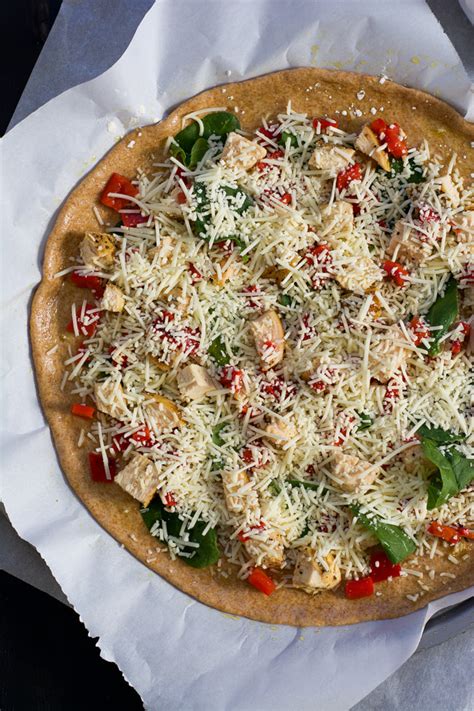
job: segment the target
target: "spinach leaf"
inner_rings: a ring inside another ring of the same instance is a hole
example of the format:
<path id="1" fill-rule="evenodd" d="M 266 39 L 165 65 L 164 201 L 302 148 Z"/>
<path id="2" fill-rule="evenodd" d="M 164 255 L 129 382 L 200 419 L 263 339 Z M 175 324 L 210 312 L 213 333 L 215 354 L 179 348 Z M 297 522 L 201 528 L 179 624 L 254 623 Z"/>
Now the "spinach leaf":
<path id="1" fill-rule="evenodd" d="M 446 455 L 450 461 L 453 470 L 460 490 L 465 488 L 470 485 L 474 478 L 474 460 L 466 458 L 457 450 L 453 448 L 453 449 L 447 452 Z"/>
<path id="2" fill-rule="evenodd" d="M 221 437 L 220 432 L 225 428 L 227 423 L 223 422 L 225 423 L 220 423 L 215 426 L 212 431 L 212 442 L 218 446 L 222 446 L 224 443 L 225 445 L 225 440 Z"/>
<path id="3" fill-rule="evenodd" d="M 193 146 L 190 153 L 189 162 L 189 167 L 193 168 L 201 161 L 208 150 L 209 149 L 209 145 L 207 140 L 201 137 L 199 137 Z"/>
<path id="4" fill-rule="evenodd" d="M 373 418 L 368 415 L 367 413 L 361 412 L 357 412 L 358 415 L 360 419 L 360 423 L 358 427 L 357 426 L 357 431 L 362 431 L 366 430 L 372 426 L 373 422 Z"/>
<path id="5" fill-rule="evenodd" d="M 449 459 L 444 455 L 433 441 L 423 438 L 421 443 L 425 457 L 437 467 L 438 471 L 430 479 L 428 490 L 428 499 L 427 506 L 428 510 L 440 507 L 450 498 L 459 492 L 457 480 Z"/>
<path id="6" fill-rule="evenodd" d="M 280 294 L 278 297 L 277 301 L 283 306 L 291 306 L 292 302 L 293 301 L 291 296 L 287 294 Z"/>
<path id="7" fill-rule="evenodd" d="M 290 145 L 295 148 L 298 144 L 297 136 L 293 133 L 288 131 L 283 131 L 278 141 L 279 144 L 285 147 L 286 147 L 287 142 L 290 141 Z"/>
<path id="8" fill-rule="evenodd" d="M 196 197 L 197 206 L 196 211 L 196 219 L 193 223 L 193 229 L 196 235 L 205 240 L 209 239 L 206 234 L 208 226 L 211 224 L 212 218 L 210 207 L 210 201 L 204 181 L 194 181 L 194 190 Z M 228 199 L 227 201 L 230 207 L 241 216 L 251 205 L 252 201 L 243 190 L 226 185 L 222 185 L 220 189 L 224 192 Z M 218 241 L 225 241 L 230 240 L 235 242 L 239 247 L 241 251 L 246 247 L 245 242 L 236 236 L 230 235 L 221 237 Z M 237 202 L 238 207 L 234 206 Z"/>
<path id="9" fill-rule="evenodd" d="M 319 490 L 320 486 L 320 484 L 308 481 L 295 479 L 288 479 L 288 483 L 292 486 L 300 486 L 308 489 L 315 490 Z"/>
<path id="10" fill-rule="evenodd" d="M 372 532 L 379 541 L 381 545 L 391 562 L 395 564 L 399 563 L 415 552 L 416 548 L 415 542 L 400 527 L 383 522 L 380 517 L 375 515 L 370 517 L 360 511 L 360 506 L 353 503 L 350 507 L 359 522 L 363 527 Z"/>
<path id="11" fill-rule="evenodd" d="M 425 320 L 432 326 L 442 326 L 431 334 L 432 342 L 428 352 L 430 356 L 438 354 L 440 350 L 440 346 L 439 342 L 443 335 L 445 335 L 450 327 L 457 317 L 459 308 L 459 296 L 457 284 L 455 278 L 451 275 L 446 286 L 445 291 L 443 296 L 437 298 L 426 315 Z"/>
<path id="12" fill-rule="evenodd" d="M 186 164 L 190 158 L 192 150 L 199 138 L 206 141 L 212 135 L 221 137 L 224 141 L 229 133 L 240 128 L 240 123 L 238 119 L 235 115 L 228 112 L 216 112 L 205 115 L 202 119 L 204 128 L 203 135 L 199 136 L 199 123 L 193 122 L 184 128 L 184 129 L 174 136 L 174 143 L 171 143 L 170 152 L 182 162 Z"/>
<path id="13" fill-rule="evenodd" d="M 459 434 L 436 427 L 429 427 L 424 423 L 417 431 L 417 435 L 430 440 L 438 444 L 448 444 L 463 441 L 467 436 L 463 434 Z"/>
<path id="14" fill-rule="evenodd" d="M 223 460 L 215 458 L 212 458 L 211 463 L 211 471 L 220 471 L 224 468 L 224 464 Z"/>
<path id="15" fill-rule="evenodd" d="M 268 487 L 269 490 L 273 496 L 277 496 L 281 491 L 281 487 L 279 483 L 276 479 L 273 479 L 270 483 Z"/>
<path id="16" fill-rule="evenodd" d="M 200 545 L 197 549 L 189 547 L 188 551 L 193 553 L 191 558 L 181 556 L 184 562 L 193 567 L 198 568 L 203 568 L 212 565 L 217 562 L 220 556 L 215 529 L 211 528 L 204 534 L 207 523 L 199 519 L 192 529 L 187 529 L 189 536 L 189 540 Z M 175 537 L 179 537 L 180 531 L 183 523 L 176 512 L 170 512 L 166 510 L 158 495 L 152 501 L 149 506 L 141 510 L 142 517 L 146 526 L 150 530 L 156 522 L 166 522 L 168 535 Z"/>
<path id="17" fill-rule="evenodd" d="M 224 340 L 221 336 L 217 336 L 211 343 L 208 350 L 209 355 L 218 366 L 223 366 L 229 364 L 230 360 L 230 357 L 227 351 Z"/>
<path id="18" fill-rule="evenodd" d="M 413 158 L 409 158 L 408 162 L 410 169 L 410 174 L 408 178 L 407 177 L 407 182 L 417 184 L 423 181 L 425 179 L 423 177 L 422 166 L 416 164 Z M 391 170 L 390 177 L 394 177 L 399 174 L 404 170 L 404 162 L 402 158 L 397 159 L 393 158 L 391 160 Z"/>

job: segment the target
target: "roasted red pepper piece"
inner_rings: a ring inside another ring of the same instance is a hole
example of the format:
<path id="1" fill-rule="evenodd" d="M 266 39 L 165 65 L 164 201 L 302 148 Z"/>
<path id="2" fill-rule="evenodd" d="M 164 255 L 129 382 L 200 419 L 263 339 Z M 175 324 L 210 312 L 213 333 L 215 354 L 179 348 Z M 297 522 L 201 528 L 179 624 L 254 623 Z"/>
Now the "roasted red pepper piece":
<path id="1" fill-rule="evenodd" d="M 71 273 L 70 279 L 73 283 L 80 288 L 88 288 L 94 291 L 97 290 L 103 289 L 103 279 L 95 275 L 91 274 L 82 274 L 77 271 Z"/>
<path id="2" fill-rule="evenodd" d="M 347 599 L 357 599 L 370 596 L 374 593 L 374 582 L 372 576 L 367 576 L 358 580 L 348 580 L 345 584 L 345 595 Z"/>
<path id="3" fill-rule="evenodd" d="M 176 506 L 177 503 L 174 497 L 174 496 L 173 492 L 167 492 L 165 495 L 165 500 L 164 502 L 166 507 L 172 507 Z"/>
<path id="4" fill-rule="evenodd" d="M 148 218 L 145 215 L 145 217 L 138 212 L 128 213 L 130 212 L 120 212 L 122 222 L 125 227 L 135 227 L 141 224 L 146 223 Z"/>
<path id="5" fill-rule="evenodd" d="M 360 181 L 362 177 L 362 173 L 361 164 L 355 163 L 350 165 L 338 174 L 336 183 L 338 191 L 341 191 L 346 188 L 354 181 Z"/>
<path id="6" fill-rule="evenodd" d="M 85 336 L 89 338 L 93 336 L 99 323 L 100 317 L 96 318 L 98 315 L 96 306 L 87 303 L 84 313 L 84 317 L 81 319 L 81 308 L 77 313 L 77 326 L 80 335 Z M 66 330 L 69 332 L 74 333 L 73 321 L 72 320 L 66 325 Z"/>
<path id="7" fill-rule="evenodd" d="M 114 459 L 108 458 L 108 464 L 111 478 L 107 478 L 107 476 L 102 454 L 94 452 L 90 452 L 88 456 L 91 476 L 93 481 L 105 483 L 112 483 L 116 475 L 116 464 Z"/>
<path id="8" fill-rule="evenodd" d="M 264 594 L 268 596 L 272 594 L 276 590 L 276 585 L 273 579 L 261 568 L 256 567 L 252 569 L 252 571 L 247 579 L 250 585 L 251 585 Z"/>
<path id="9" fill-rule="evenodd" d="M 474 532 L 464 527 L 457 527 L 440 524 L 438 521 L 432 521 L 428 527 L 428 532 L 437 537 L 451 544 L 455 544 L 459 542 L 462 537 L 474 539 Z"/>
<path id="10" fill-rule="evenodd" d="M 400 564 L 393 564 L 388 558 L 383 550 L 378 550 L 373 552 L 370 558 L 370 576 L 374 583 L 384 581 L 391 577 L 399 577 L 401 572 L 401 568 Z"/>
<path id="11" fill-rule="evenodd" d="M 428 326 L 419 316 L 414 316 L 409 323 L 409 326 L 414 344 L 415 346 L 420 346 L 423 340 L 430 338 L 430 330 Z"/>
<path id="12" fill-rule="evenodd" d="M 91 406 L 84 404 L 76 404 L 78 403 L 72 405 L 71 409 L 71 413 L 76 416 L 82 417 L 86 419 L 93 419 L 95 412 L 95 408 Z"/>
<path id="13" fill-rule="evenodd" d="M 133 197 L 137 195 L 139 191 L 137 187 L 131 183 L 129 179 L 117 173 L 112 173 L 100 196 L 100 202 L 105 205 L 117 211 L 119 211 L 130 205 L 130 201 L 125 198 L 110 197 L 109 193 L 118 193 Z"/>
<path id="14" fill-rule="evenodd" d="M 229 389 L 233 394 L 238 393 L 242 390 L 243 384 L 243 377 L 244 373 L 243 370 L 239 369 L 231 365 L 227 365 L 222 368 L 220 375 L 220 381 L 223 386 Z"/>
<path id="15" fill-rule="evenodd" d="M 406 285 L 407 279 L 409 275 L 409 271 L 399 263 L 392 261 L 386 260 L 382 266 L 387 275 L 397 286 L 402 287 Z"/>
<path id="16" fill-rule="evenodd" d="M 320 127 L 319 130 L 321 132 L 325 131 L 329 128 L 338 128 L 338 123 L 335 119 L 318 117 L 313 119 L 313 128 L 318 132 L 318 126 Z"/>

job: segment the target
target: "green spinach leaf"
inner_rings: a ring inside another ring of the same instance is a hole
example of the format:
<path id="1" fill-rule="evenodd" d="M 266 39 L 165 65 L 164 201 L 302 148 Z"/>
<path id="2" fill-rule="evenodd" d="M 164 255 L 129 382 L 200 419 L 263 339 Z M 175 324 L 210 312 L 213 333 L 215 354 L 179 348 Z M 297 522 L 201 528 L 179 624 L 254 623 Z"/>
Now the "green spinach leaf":
<path id="1" fill-rule="evenodd" d="M 181 556 L 182 560 L 189 565 L 196 568 L 205 568 L 217 562 L 220 556 L 215 529 L 211 528 L 204 534 L 207 523 L 199 519 L 192 529 L 187 529 L 190 541 L 199 544 L 199 548 L 193 548 L 189 547 L 187 552 L 194 552 L 191 558 Z M 168 535 L 175 537 L 179 537 L 182 525 L 182 521 L 176 512 L 171 512 L 166 510 L 158 495 L 152 501 L 149 506 L 141 510 L 142 517 L 146 526 L 150 530 L 156 522 L 166 522 Z"/>
<path id="2" fill-rule="evenodd" d="M 436 443 L 429 439 L 422 438 L 421 444 L 425 457 L 437 467 L 438 471 L 429 479 L 427 508 L 430 510 L 442 506 L 448 499 L 457 494 L 459 490 L 457 480 L 449 459 L 441 452 Z"/>
<path id="3" fill-rule="evenodd" d="M 358 417 L 359 415 L 360 421 L 358 428 L 357 426 L 357 431 L 363 431 L 369 429 L 373 423 L 373 418 L 369 415 L 366 413 L 362 412 L 358 412 Z"/>
<path id="4" fill-rule="evenodd" d="M 288 479 L 288 483 L 292 486 L 300 486 L 308 489 L 315 490 L 319 490 L 320 486 L 320 484 L 313 482 L 303 480 L 293 479 Z"/>
<path id="5" fill-rule="evenodd" d="M 444 295 L 437 298 L 426 315 L 425 320 L 432 326 L 442 327 L 432 332 L 432 342 L 428 352 L 430 356 L 438 354 L 440 350 L 440 339 L 446 334 L 450 327 L 457 317 L 459 308 L 459 294 L 456 279 L 451 274 L 445 289 Z"/>
<path id="6" fill-rule="evenodd" d="M 218 366 L 223 366 L 229 364 L 230 360 L 230 357 L 227 351 L 224 340 L 222 336 L 217 336 L 211 343 L 208 350 L 209 355 Z"/>
<path id="7" fill-rule="evenodd" d="M 191 150 L 189 160 L 189 167 L 193 168 L 201 161 L 208 150 L 209 146 L 208 142 L 205 138 L 199 137 L 194 144 Z"/>
<path id="8" fill-rule="evenodd" d="M 206 141 L 212 136 L 217 136 L 222 138 L 224 142 L 228 134 L 240 128 L 240 123 L 238 119 L 235 115 L 228 112 L 216 112 L 208 114 L 201 119 L 204 127 L 203 135 L 199 136 L 200 130 L 198 122 L 193 122 L 186 127 L 174 136 L 174 143 L 171 144 L 170 151 L 177 159 L 187 165 L 191 157 L 191 153 L 198 139 L 202 139 Z"/>
<path id="9" fill-rule="evenodd" d="M 291 296 L 287 294 L 280 294 L 278 297 L 277 301 L 283 306 L 291 306 L 293 301 Z"/>
<path id="10" fill-rule="evenodd" d="M 415 162 L 413 158 L 409 158 L 408 162 L 410 169 L 410 174 L 406 181 L 409 183 L 418 184 L 424 180 L 422 167 Z M 396 159 L 392 157 L 391 164 L 391 172 L 390 176 L 393 177 L 398 174 L 402 172 L 404 168 L 404 162 L 402 158 Z"/>
<path id="11" fill-rule="evenodd" d="M 286 147 L 287 142 L 290 141 L 290 146 L 295 148 L 298 144 L 297 136 L 293 133 L 288 131 L 283 131 L 278 141 L 279 144 L 285 147 Z"/>
<path id="12" fill-rule="evenodd" d="M 358 504 L 352 504 L 350 507 L 360 524 L 365 528 L 373 533 L 380 543 L 390 561 L 395 564 L 402 562 L 404 560 L 416 550 L 416 544 L 400 527 L 383 522 L 380 517 L 375 515 L 370 517 L 366 514 L 362 513 Z"/>
<path id="13" fill-rule="evenodd" d="M 282 490 L 282 489 L 279 483 L 276 479 L 273 479 L 269 484 L 268 488 L 271 493 L 273 496 L 277 496 Z"/>
<path id="14" fill-rule="evenodd" d="M 447 458 L 449 459 L 459 487 L 459 491 L 465 488 L 474 480 L 474 460 L 466 458 L 457 450 L 454 448 L 446 453 Z"/>
<path id="15" fill-rule="evenodd" d="M 215 426 L 212 431 L 212 440 L 215 445 L 220 446 L 224 445 L 225 444 L 225 440 L 221 437 L 220 432 L 226 427 L 227 423 L 223 422 L 225 423 L 220 423 Z"/>
<path id="16" fill-rule="evenodd" d="M 424 423 L 417 431 L 417 435 L 430 440 L 438 444 L 446 444 L 459 442 L 463 441 L 467 436 L 463 434 L 459 434 L 436 427 L 429 427 Z"/>

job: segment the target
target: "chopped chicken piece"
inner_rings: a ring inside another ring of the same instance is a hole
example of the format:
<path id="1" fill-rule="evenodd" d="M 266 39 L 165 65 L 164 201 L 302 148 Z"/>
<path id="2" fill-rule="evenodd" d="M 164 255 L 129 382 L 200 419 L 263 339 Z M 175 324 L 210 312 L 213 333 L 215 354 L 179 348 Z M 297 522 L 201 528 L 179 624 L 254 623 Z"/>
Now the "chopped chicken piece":
<path id="1" fill-rule="evenodd" d="M 388 153 L 386 150 L 380 150 L 381 144 L 376 134 L 372 130 L 369 125 L 365 125 L 355 142 L 355 148 L 361 152 L 371 157 L 386 171 L 390 171 L 391 169 L 390 161 Z"/>
<path id="2" fill-rule="evenodd" d="M 102 309 L 113 312 L 122 312 L 124 307 L 125 302 L 123 293 L 120 288 L 109 282 L 106 286 L 102 299 L 102 304 L 101 302 Z"/>
<path id="3" fill-rule="evenodd" d="M 212 391 L 220 388 L 219 384 L 212 378 L 204 367 L 196 364 L 190 364 L 179 371 L 177 377 L 178 386 L 182 396 L 190 400 L 195 400 L 200 399 Z"/>
<path id="4" fill-rule="evenodd" d="M 457 241 L 463 243 L 474 243 L 474 210 L 468 210 L 457 214 L 454 218 L 454 223 L 453 229 L 455 233 Z"/>
<path id="5" fill-rule="evenodd" d="M 176 249 L 180 249 L 176 240 L 168 235 L 163 235 L 160 240 L 160 244 L 157 246 L 152 248 L 147 251 L 147 258 L 152 262 L 156 257 L 156 261 L 159 266 L 163 266 L 169 263 Z"/>
<path id="6" fill-rule="evenodd" d="M 315 149 L 308 162 L 309 166 L 319 170 L 327 171 L 333 176 L 346 168 L 352 160 L 355 153 L 353 149 L 332 144 L 328 144 Z"/>
<path id="7" fill-rule="evenodd" d="M 91 269 L 107 270 L 113 267 L 116 248 L 112 237 L 106 233 L 86 232 L 80 246 L 80 254 L 86 266 Z"/>
<path id="8" fill-rule="evenodd" d="M 429 256 L 431 249 L 428 243 L 421 241 L 419 233 L 411 227 L 403 223 L 403 220 L 399 220 L 395 225 L 388 245 L 386 251 L 387 257 L 404 262 L 421 263 Z"/>
<path id="9" fill-rule="evenodd" d="M 220 261 L 220 267 L 214 274 L 212 278 L 215 285 L 220 287 L 224 286 L 226 282 L 239 273 L 239 265 L 235 261 L 231 261 L 228 267 L 224 269 L 225 265 L 229 262 L 229 258 L 227 257 Z"/>
<path id="10" fill-rule="evenodd" d="M 155 495 L 159 482 L 159 475 L 155 464 L 144 456 L 137 453 L 133 453 L 131 458 L 126 466 L 119 472 L 114 481 L 123 489 L 134 498 L 141 502 L 143 506 L 147 506 Z"/>
<path id="11" fill-rule="evenodd" d="M 309 550 L 305 550 L 300 553 L 296 562 L 293 575 L 293 586 L 300 587 L 308 591 L 322 590 L 325 589 L 329 590 L 334 588 L 341 582 L 341 573 L 332 555 L 328 554 L 325 558 L 329 568 L 328 571 L 319 565 L 313 557 L 313 553 Z"/>
<path id="12" fill-rule="evenodd" d="M 161 371 L 165 372 L 170 370 L 171 369 L 171 365 L 162 361 L 157 357 L 149 353 L 148 352 L 147 356 L 150 361 L 155 367 Z"/>
<path id="13" fill-rule="evenodd" d="M 322 206 L 321 215 L 321 229 L 319 233 L 320 238 L 325 240 L 331 246 L 337 246 L 338 240 L 346 241 L 352 235 L 354 223 L 354 216 L 352 204 L 343 200 L 338 200 L 333 203 L 331 207 L 327 205 Z"/>
<path id="14" fill-rule="evenodd" d="M 293 423 L 289 422 L 285 422 L 279 419 L 274 418 L 266 427 L 265 430 L 271 442 L 277 447 L 282 448 L 297 435 L 297 430 Z"/>
<path id="15" fill-rule="evenodd" d="M 419 466 L 422 462 L 427 464 L 428 460 L 424 456 L 422 448 L 420 444 L 416 442 L 414 442 L 412 447 L 404 450 L 400 453 L 399 457 L 404 469 L 409 473 L 413 473 Z"/>
<path id="16" fill-rule="evenodd" d="M 265 278 L 274 281 L 278 284 L 281 284 L 288 275 L 290 273 L 288 269 L 280 267 L 276 265 L 271 265 L 266 267 L 262 275 Z"/>
<path id="17" fill-rule="evenodd" d="M 246 170 L 251 169 L 255 164 L 266 156 L 267 150 L 257 143 L 246 138 L 232 131 L 228 136 L 221 157 L 221 161 L 227 166 L 231 168 L 236 168 Z"/>
<path id="18" fill-rule="evenodd" d="M 372 346 L 369 355 L 369 367 L 372 377 L 382 383 L 386 383 L 400 368 L 406 362 L 407 356 L 407 349 L 395 341 L 406 342 L 405 336 L 401 330 L 397 325 L 393 325 L 381 335 L 380 341 Z"/>
<path id="19" fill-rule="evenodd" d="M 450 174 L 440 177 L 440 185 L 442 192 L 446 195 L 450 202 L 453 207 L 456 208 L 460 205 L 460 199 L 459 192 L 452 179 Z"/>
<path id="20" fill-rule="evenodd" d="M 251 508 L 255 507 L 257 503 L 256 494 L 254 490 L 248 490 L 242 493 L 241 489 L 249 483 L 249 477 L 245 471 L 234 471 L 232 472 L 223 470 L 221 473 L 225 500 L 227 509 L 231 513 L 241 513 L 245 511 L 249 508 L 249 503 Z"/>
<path id="21" fill-rule="evenodd" d="M 250 323 L 250 329 L 254 338 L 257 351 L 262 362 L 262 366 L 265 370 L 270 369 L 282 361 L 284 353 L 285 343 L 283 326 L 280 318 L 277 312 L 273 310 L 269 310 Z"/>
<path id="22" fill-rule="evenodd" d="M 284 548 L 282 536 L 279 532 L 273 529 L 264 529 L 256 534 L 256 537 L 250 537 L 244 543 L 245 548 L 247 553 L 252 560 L 255 560 L 257 565 L 266 567 L 277 568 L 281 567 L 284 561 Z"/>
<path id="23" fill-rule="evenodd" d="M 183 290 L 180 286 L 175 287 L 169 292 L 163 295 L 163 298 L 167 300 L 170 305 L 175 307 L 178 312 L 185 315 L 188 311 L 189 305 L 191 301 L 191 296 L 188 292 L 185 296 Z"/>
<path id="24" fill-rule="evenodd" d="M 121 384 L 115 381 L 111 377 L 102 382 L 94 384 L 94 394 L 96 405 L 98 410 L 115 418 L 120 420 L 127 411 L 127 407 L 123 391 Z"/>
<path id="25" fill-rule="evenodd" d="M 341 271 L 335 270 L 333 273 L 334 277 L 343 288 L 358 294 L 363 295 L 376 284 L 382 281 L 382 272 L 375 262 L 369 257 L 359 256 L 355 261 L 341 269 Z"/>
<path id="26" fill-rule="evenodd" d="M 160 432 L 166 429 L 173 429 L 184 424 L 184 422 L 180 416 L 180 409 L 170 400 L 163 396 L 157 394 L 152 396 L 154 402 L 146 404 L 144 408 L 147 416 L 156 431 Z"/>
<path id="27" fill-rule="evenodd" d="M 371 485 L 376 478 L 378 473 L 377 469 L 369 470 L 371 466 L 370 463 L 352 455 L 345 454 L 338 450 L 336 450 L 333 456 L 332 463 L 332 471 L 341 489 L 348 492 L 353 492 L 358 490 L 361 485 Z"/>

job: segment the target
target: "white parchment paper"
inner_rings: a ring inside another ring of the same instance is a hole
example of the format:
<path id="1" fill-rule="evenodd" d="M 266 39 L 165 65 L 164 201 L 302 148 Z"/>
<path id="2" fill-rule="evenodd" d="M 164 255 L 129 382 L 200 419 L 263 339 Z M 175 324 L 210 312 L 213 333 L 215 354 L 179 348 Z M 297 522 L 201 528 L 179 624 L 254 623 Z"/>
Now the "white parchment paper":
<path id="1" fill-rule="evenodd" d="M 2 362 L 1 379 L 3 418 L 0 494 L 17 532 L 39 550 L 92 635 L 98 637 L 102 656 L 116 663 L 143 698 L 147 708 L 212 710 L 348 709 L 400 666 L 415 650 L 427 619 L 436 611 L 467 598 L 473 590 L 453 595 L 401 619 L 340 628 L 304 629 L 267 625 L 226 615 L 206 607 L 173 588 L 133 558 L 96 524 L 65 483 L 37 400 L 27 336 L 27 319 L 32 289 L 39 280 L 42 249 L 56 211 L 71 188 L 117 139 L 131 127 L 159 120 L 168 109 L 198 91 L 214 85 L 293 66 L 319 66 L 385 74 L 394 80 L 441 95 L 467 116 L 474 116 L 474 104 L 470 83 L 457 54 L 423 0 L 387 1 L 247 0 L 233 3 L 205 0 L 161 0 L 148 12 L 123 57 L 101 77 L 63 93 L 16 126 L 2 142 Z"/>

